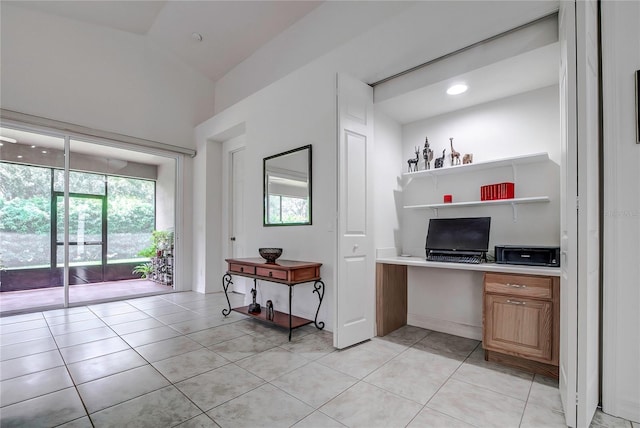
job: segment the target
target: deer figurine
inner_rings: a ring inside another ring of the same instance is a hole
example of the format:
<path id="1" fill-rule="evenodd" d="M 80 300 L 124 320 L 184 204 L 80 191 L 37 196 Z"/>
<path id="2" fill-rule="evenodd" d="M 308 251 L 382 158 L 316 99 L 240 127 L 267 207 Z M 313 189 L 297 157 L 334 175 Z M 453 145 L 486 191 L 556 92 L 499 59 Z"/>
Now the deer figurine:
<path id="1" fill-rule="evenodd" d="M 467 164 L 471 164 L 473 161 L 473 154 L 468 153 L 464 155 L 462 161 L 463 165 Z"/>
<path id="2" fill-rule="evenodd" d="M 453 139 L 451 136 L 450 140 L 451 154 L 451 165 L 459 165 L 460 163 L 460 153 L 456 151 L 453 147 Z"/>
<path id="3" fill-rule="evenodd" d="M 419 152 L 419 147 L 417 146 L 413 149 L 415 149 L 415 158 L 409 159 L 407 160 L 408 166 L 408 172 L 416 171 L 418 170 Z"/>
<path id="4" fill-rule="evenodd" d="M 436 158 L 434 163 L 434 167 L 435 169 L 442 168 L 444 165 L 444 161 L 445 157 L 446 149 L 443 149 L 443 152 L 442 157 Z"/>
<path id="5" fill-rule="evenodd" d="M 426 136 L 423 152 L 423 156 L 425 164 L 425 169 L 428 170 L 430 169 L 430 163 L 433 158 L 433 152 L 430 148 L 430 146 L 428 142 L 428 138 Z"/>

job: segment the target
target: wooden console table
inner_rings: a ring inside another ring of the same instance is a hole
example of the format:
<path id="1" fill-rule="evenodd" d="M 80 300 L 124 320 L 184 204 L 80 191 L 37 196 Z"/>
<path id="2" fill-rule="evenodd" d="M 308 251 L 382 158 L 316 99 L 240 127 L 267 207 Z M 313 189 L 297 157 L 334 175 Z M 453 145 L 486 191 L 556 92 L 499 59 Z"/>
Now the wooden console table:
<path id="1" fill-rule="evenodd" d="M 227 272 L 223 275 L 222 284 L 229 307 L 222 310 L 222 314 L 226 317 L 233 311 L 241 313 L 263 321 L 275 324 L 282 327 L 289 328 L 289 342 L 291 339 L 291 334 L 293 329 L 312 323 L 319 329 L 323 329 L 325 324 L 317 321 L 319 311 L 324 295 L 324 284 L 320 276 L 321 263 L 285 260 L 280 260 L 275 263 L 267 263 L 261 258 L 241 258 L 239 259 L 226 259 L 228 266 Z M 249 313 L 249 306 L 232 308 L 228 296 L 229 285 L 233 284 L 231 275 L 253 278 L 255 291 L 258 279 L 289 286 L 289 314 L 274 310 L 274 315 L 272 320 L 267 319 L 267 310 L 262 306 L 260 314 Z M 292 290 L 295 285 L 309 282 L 313 282 L 314 288 L 313 292 L 318 294 L 319 301 L 314 321 L 292 315 L 291 311 L 292 303 Z"/>

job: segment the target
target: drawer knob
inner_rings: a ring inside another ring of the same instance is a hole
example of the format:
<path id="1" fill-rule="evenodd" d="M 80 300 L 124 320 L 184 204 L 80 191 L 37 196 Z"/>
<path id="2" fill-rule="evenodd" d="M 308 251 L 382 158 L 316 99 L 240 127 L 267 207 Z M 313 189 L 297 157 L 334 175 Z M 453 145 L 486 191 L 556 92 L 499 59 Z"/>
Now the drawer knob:
<path id="1" fill-rule="evenodd" d="M 516 305 L 525 305 L 526 302 L 514 300 L 508 299 L 507 302 L 508 303 Z"/>
<path id="2" fill-rule="evenodd" d="M 513 288 L 526 288 L 526 285 L 522 284 L 515 284 L 507 283 L 506 285 Z"/>
<path id="3" fill-rule="evenodd" d="M 269 271 L 269 277 L 272 277 L 273 276 L 273 272 L 271 271 Z"/>

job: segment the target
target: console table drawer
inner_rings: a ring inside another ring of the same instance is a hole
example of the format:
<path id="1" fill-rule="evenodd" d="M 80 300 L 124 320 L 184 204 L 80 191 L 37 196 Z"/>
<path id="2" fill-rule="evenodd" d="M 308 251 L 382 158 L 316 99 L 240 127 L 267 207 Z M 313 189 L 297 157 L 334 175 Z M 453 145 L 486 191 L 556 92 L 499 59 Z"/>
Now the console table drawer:
<path id="1" fill-rule="evenodd" d="M 515 296 L 549 299 L 553 298 L 552 287 L 553 281 L 551 277 L 545 277 L 505 274 L 485 273 L 485 292 L 490 293 L 497 293 Z"/>
<path id="2" fill-rule="evenodd" d="M 259 268 L 256 268 L 256 275 L 263 277 L 283 280 L 287 280 L 287 271 L 275 269 L 270 269 L 261 267 L 257 267 Z"/>
<path id="3" fill-rule="evenodd" d="M 255 266 L 251 266 L 238 264 L 234 264 L 230 263 L 229 266 L 229 271 L 243 273 L 248 274 L 252 274 L 252 275 L 256 273 L 256 268 Z"/>

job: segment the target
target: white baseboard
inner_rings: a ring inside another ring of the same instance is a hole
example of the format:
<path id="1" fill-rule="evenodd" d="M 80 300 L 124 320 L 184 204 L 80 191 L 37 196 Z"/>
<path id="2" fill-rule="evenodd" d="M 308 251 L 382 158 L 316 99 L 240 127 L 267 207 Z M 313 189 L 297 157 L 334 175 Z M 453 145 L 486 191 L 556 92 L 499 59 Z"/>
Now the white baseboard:
<path id="1" fill-rule="evenodd" d="M 407 316 L 407 324 L 414 326 L 445 333 L 467 338 L 477 340 L 482 340 L 482 327 L 463 324 L 459 323 L 430 317 L 424 315 L 408 313 Z"/>
<path id="2" fill-rule="evenodd" d="M 610 408 L 603 406 L 603 412 L 610 414 L 617 417 L 623 418 L 636 423 L 636 424 L 640 424 L 640 409 L 637 402 L 632 401 L 631 399 L 618 397 L 615 403 L 612 408 Z"/>

